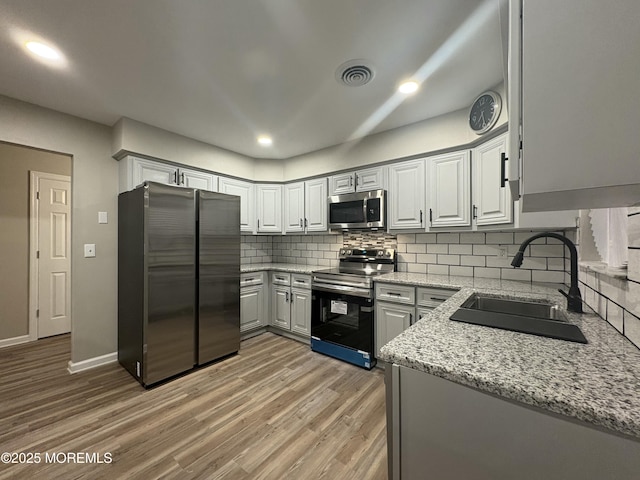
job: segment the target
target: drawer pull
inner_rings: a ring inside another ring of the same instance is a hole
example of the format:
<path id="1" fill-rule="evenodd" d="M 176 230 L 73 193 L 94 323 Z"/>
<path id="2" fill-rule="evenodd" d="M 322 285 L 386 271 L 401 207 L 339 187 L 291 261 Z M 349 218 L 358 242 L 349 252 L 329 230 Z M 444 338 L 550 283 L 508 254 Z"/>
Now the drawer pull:
<path id="1" fill-rule="evenodd" d="M 437 301 L 441 301 L 443 302 L 447 300 L 446 298 L 434 297 L 430 297 L 431 300 Z"/>
<path id="2" fill-rule="evenodd" d="M 402 295 L 401 293 L 391 292 L 387 292 L 387 295 L 394 296 L 396 296 L 401 297 Z"/>

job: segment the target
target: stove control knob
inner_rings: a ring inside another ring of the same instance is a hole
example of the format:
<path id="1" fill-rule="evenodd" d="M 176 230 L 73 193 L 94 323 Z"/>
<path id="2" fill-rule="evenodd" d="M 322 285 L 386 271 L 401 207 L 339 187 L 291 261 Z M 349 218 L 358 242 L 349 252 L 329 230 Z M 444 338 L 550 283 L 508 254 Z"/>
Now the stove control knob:
<path id="1" fill-rule="evenodd" d="M 385 255 L 387 257 L 391 257 L 391 253 L 390 252 L 386 252 Z"/>
<path id="2" fill-rule="evenodd" d="M 347 250 L 346 253 L 347 255 L 351 255 L 352 253 L 352 251 L 351 250 Z"/>
<path id="3" fill-rule="evenodd" d="M 343 249 L 340 250 L 340 255 L 344 255 L 345 254 L 345 250 Z"/>
<path id="4" fill-rule="evenodd" d="M 384 254 L 384 252 L 382 251 L 378 251 L 377 254 L 377 256 L 382 257 Z"/>

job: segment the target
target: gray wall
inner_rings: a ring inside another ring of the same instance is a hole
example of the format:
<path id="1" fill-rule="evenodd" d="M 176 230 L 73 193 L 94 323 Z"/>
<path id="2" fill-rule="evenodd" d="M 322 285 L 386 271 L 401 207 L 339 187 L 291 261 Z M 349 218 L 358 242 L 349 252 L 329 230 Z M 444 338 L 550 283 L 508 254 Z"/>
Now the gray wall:
<path id="1" fill-rule="evenodd" d="M 118 163 L 111 158 L 111 128 L 0 95 L 0 141 L 4 141 L 63 153 L 73 156 L 72 205 L 72 295 L 72 361 L 76 362 L 117 351 L 117 223 Z M 83 256 L 84 243 L 95 243 L 97 256 L 86 260 Z M 107 211 L 109 215 L 109 224 L 97 224 L 97 211 Z"/>
<path id="2" fill-rule="evenodd" d="M 30 171 L 44 172 L 70 176 L 72 160 L 69 156 L 0 142 L 0 297 L 0 340 L 29 335 L 29 239 Z"/>

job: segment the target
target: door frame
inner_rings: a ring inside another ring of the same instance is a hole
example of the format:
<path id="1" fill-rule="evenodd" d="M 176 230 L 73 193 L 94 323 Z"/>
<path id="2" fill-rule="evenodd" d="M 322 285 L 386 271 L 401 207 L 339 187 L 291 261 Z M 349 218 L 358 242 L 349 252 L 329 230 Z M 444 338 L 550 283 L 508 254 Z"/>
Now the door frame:
<path id="1" fill-rule="evenodd" d="M 40 179 L 46 179 L 64 181 L 68 181 L 71 187 L 72 177 L 68 176 L 45 172 L 29 171 L 30 182 L 29 187 L 29 284 L 28 331 L 29 341 L 33 341 L 38 340 L 38 318 L 37 314 L 38 304 L 38 289 L 39 273 L 37 253 L 39 227 L 39 205 L 37 197 L 38 187 Z M 69 285 L 71 285 L 72 263 L 71 247 L 70 249 L 70 270 Z M 71 209 L 69 222 L 73 221 L 71 217 L 73 210 Z M 73 295 L 72 290 L 69 295 Z"/>

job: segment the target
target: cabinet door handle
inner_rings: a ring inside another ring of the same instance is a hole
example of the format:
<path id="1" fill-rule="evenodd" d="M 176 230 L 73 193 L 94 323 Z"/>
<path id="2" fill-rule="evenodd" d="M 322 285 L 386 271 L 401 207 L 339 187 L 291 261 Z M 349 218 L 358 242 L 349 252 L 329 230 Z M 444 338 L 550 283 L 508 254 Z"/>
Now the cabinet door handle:
<path id="1" fill-rule="evenodd" d="M 181 183 L 179 184 L 183 185 L 185 184 L 184 181 L 184 173 L 181 173 L 180 177 L 181 179 Z"/>
<path id="2" fill-rule="evenodd" d="M 289 301 L 289 294 L 290 293 L 286 292 L 286 303 L 290 302 Z"/>
<path id="3" fill-rule="evenodd" d="M 355 180 L 355 185 L 357 189 L 358 186 L 358 175 L 356 174 L 354 174 Z"/>
<path id="4" fill-rule="evenodd" d="M 473 211 L 472 215 L 473 219 L 477 219 L 477 206 L 475 205 L 473 205 Z"/>
<path id="5" fill-rule="evenodd" d="M 432 210 L 430 207 L 429 212 L 429 216 L 430 224 L 432 224 L 433 218 Z"/>
<path id="6" fill-rule="evenodd" d="M 177 185 L 178 183 L 178 172 L 179 171 L 175 170 L 173 176 L 173 183 Z"/>
<path id="7" fill-rule="evenodd" d="M 410 312 L 409 317 L 410 321 L 410 325 L 413 325 L 413 316 Z"/>
<path id="8" fill-rule="evenodd" d="M 421 208 L 420 213 L 420 223 L 422 226 L 423 220 L 423 212 Z"/>
<path id="9" fill-rule="evenodd" d="M 294 302 L 294 296 L 292 292 L 291 296 L 291 300 L 290 302 L 292 306 Z"/>
<path id="10" fill-rule="evenodd" d="M 502 152 L 504 153 L 501 153 L 501 165 L 500 182 L 500 186 L 505 188 L 505 183 L 509 180 L 505 177 L 506 173 L 506 161 L 508 160 L 506 156 L 506 153 Z"/>
<path id="11" fill-rule="evenodd" d="M 353 186 L 353 177 L 350 176 L 349 179 L 349 185 L 352 186 Z"/>
<path id="12" fill-rule="evenodd" d="M 303 221 L 301 217 L 299 221 L 300 223 L 300 227 L 303 227 Z"/>
<path id="13" fill-rule="evenodd" d="M 308 224 L 307 218 L 305 218 L 304 221 L 304 227 L 307 228 Z"/>
<path id="14" fill-rule="evenodd" d="M 257 228 L 259 231 L 260 227 L 260 221 L 261 220 L 257 219 Z"/>

